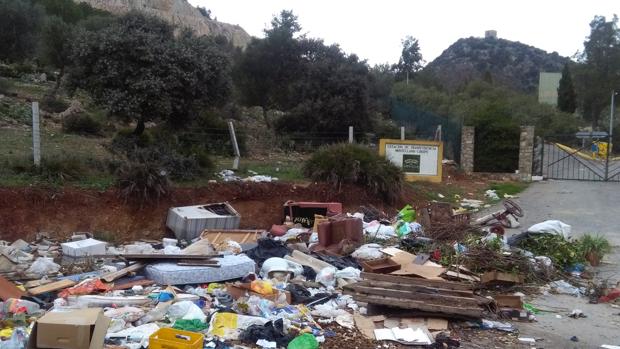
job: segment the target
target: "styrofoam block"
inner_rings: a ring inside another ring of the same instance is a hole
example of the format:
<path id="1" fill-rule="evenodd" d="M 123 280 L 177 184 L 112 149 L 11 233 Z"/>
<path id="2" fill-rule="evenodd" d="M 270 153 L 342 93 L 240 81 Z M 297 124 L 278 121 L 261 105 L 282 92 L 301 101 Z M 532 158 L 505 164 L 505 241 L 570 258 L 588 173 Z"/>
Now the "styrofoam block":
<path id="1" fill-rule="evenodd" d="M 106 253 L 106 243 L 95 239 L 89 238 L 89 239 L 70 242 L 64 243 L 61 244 L 63 255 L 68 256 L 77 257 L 91 255 L 98 255 Z"/>

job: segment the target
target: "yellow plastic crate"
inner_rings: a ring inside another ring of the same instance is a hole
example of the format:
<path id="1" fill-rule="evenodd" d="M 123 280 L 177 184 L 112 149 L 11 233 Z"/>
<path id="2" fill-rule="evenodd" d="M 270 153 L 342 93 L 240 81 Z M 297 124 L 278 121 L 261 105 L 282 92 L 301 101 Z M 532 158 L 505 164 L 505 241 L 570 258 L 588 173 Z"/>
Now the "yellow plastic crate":
<path id="1" fill-rule="evenodd" d="M 203 334 L 169 328 L 161 328 L 149 337 L 149 349 L 203 349 L 204 336 Z"/>

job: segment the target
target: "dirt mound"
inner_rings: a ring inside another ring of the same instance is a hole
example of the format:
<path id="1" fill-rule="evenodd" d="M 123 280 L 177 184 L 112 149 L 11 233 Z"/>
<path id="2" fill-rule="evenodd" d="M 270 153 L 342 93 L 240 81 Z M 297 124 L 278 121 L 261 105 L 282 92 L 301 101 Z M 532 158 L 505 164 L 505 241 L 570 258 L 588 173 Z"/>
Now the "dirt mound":
<path id="1" fill-rule="evenodd" d="M 110 240 L 122 241 L 143 238 L 161 238 L 166 230 L 164 226 L 167 210 L 171 207 L 225 201 L 229 201 L 241 215 L 241 228 L 266 228 L 281 221 L 283 203 L 288 200 L 307 201 L 331 201 L 342 202 L 346 210 L 355 210 L 361 205 L 371 204 L 394 213 L 396 211 L 377 197 L 369 194 L 362 188 L 347 185 L 338 191 L 324 184 L 258 183 L 219 183 L 200 188 L 176 188 L 170 197 L 141 208 L 124 203 L 118 196 L 116 190 L 100 191 L 69 188 L 55 189 L 33 188 L 0 188 L 0 239 L 10 240 L 27 237 L 39 231 L 48 232 L 63 236 L 78 231 L 91 231 Z M 403 203 L 396 203 L 394 207 L 399 207 Z M 410 200 L 412 193 L 407 193 Z"/>

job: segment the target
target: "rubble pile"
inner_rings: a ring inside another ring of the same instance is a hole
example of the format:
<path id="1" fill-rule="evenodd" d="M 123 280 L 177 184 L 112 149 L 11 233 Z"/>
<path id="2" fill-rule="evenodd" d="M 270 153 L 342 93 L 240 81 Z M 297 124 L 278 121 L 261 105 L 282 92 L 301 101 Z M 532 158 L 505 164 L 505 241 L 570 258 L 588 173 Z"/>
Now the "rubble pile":
<path id="1" fill-rule="evenodd" d="M 344 213 L 340 203 L 285 202 L 282 219 L 267 230 L 238 230 L 240 216 L 227 202 L 169 209 L 166 226 L 177 236 L 159 241 L 144 240 L 116 246 L 96 239 L 88 233 L 76 233 L 63 242 L 41 233 L 32 241 L 0 242 L 0 349 L 33 348 L 225 348 L 237 345 L 244 347 L 306 349 L 345 347 L 376 347 L 378 342 L 434 348 L 459 348 L 461 327 L 516 332 L 510 321 L 534 321 L 537 310 L 525 302 L 525 294 L 513 292 L 524 283 L 537 284 L 552 292 L 582 295 L 591 291 L 575 282 L 581 266 L 558 266 L 557 261 L 519 248 L 525 240 L 540 234 L 570 235 L 570 228 L 556 223 L 545 224 L 511 240 L 504 237 L 496 224 L 514 224 L 506 216 L 521 212 L 507 203 L 506 210 L 482 221 L 472 222 L 468 212 L 454 211 L 449 204 L 432 203 L 427 207 L 405 207 L 393 218 L 373 207 L 360 207 L 359 212 Z M 601 302 L 612 302 L 620 296 L 620 289 L 597 290 Z"/>

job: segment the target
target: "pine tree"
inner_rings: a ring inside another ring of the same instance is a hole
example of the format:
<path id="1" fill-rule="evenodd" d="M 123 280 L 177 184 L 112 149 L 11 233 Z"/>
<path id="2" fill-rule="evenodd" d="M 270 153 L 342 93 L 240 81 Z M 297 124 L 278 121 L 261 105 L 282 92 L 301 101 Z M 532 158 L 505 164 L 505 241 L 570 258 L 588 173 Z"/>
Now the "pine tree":
<path id="1" fill-rule="evenodd" d="M 571 75 L 568 65 L 567 63 L 563 69 L 561 78 L 559 82 L 558 93 L 557 106 L 558 110 L 569 113 L 574 113 L 576 109 L 576 95 Z"/>

